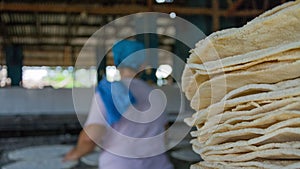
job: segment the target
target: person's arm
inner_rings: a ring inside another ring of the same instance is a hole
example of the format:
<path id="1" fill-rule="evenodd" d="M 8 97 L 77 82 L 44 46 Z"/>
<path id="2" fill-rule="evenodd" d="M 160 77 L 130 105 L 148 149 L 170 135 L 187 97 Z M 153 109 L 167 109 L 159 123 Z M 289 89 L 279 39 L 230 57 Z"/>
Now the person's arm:
<path id="1" fill-rule="evenodd" d="M 65 155 L 64 160 L 64 161 L 77 160 L 83 156 L 91 152 L 95 149 L 96 143 L 100 143 L 101 139 L 105 132 L 105 127 L 97 124 L 93 124 L 86 126 L 80 133 L 77 144 L 74 148 Z"/>

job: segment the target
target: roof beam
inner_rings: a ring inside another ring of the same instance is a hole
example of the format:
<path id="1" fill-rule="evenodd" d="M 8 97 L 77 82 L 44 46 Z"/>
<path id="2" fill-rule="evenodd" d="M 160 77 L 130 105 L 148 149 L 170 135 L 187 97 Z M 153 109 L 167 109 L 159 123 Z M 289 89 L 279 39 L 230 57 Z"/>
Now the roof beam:
<path id="1" fill-rule="evenodd" d="M 18 3 L 0 3 L 0 10 L 3 11 L 26 12 L 35 12 L 66 13 L 80 13 L 85 12 L 88 14 L 112 15 L 116 15 L 123 14 L 123 15 L 141 12 L 158 12 L 167 13 L 174 12 L 179 14 L 188 15 L 212 15 L 214 11 L 209 8 L 191 7 L 185 7 L 166 4 L 154 5 L 144 6 L 140 5 L 120 5 L 108 6 L 86 5 L 87 6 L 82 5 L 52 4 L 40 4 Z M 254 16 L 259 14 L 263 12 L 262 10 L 254 10 L 250 11 L 237 11 L 229 16 L 246 16 L 244 15 Z M 227 10 L 220 10 L 219 12 L 221 16 L 228 16 Z"/>
<path id="2" fill-rule="evenodd" d="M 172 5 L 166 5 L 162 4 L 160 5 L 153 5 L 152 8 L 154 12 L 158 12 L 167 13 L 174 12 L 178 14 L 189 15 L 211 15 L 213 13 L 211 9 L 209 8 L 191 7 L 184 7 Z"/>
<path id="3" fill-rule="evenodd" d="M 83 6 L 85 5 L 81 5 L 59 4 L 40 4 L 18 3 L 1 3 L 0 7 L 1 11 L 5 11 L 26 12 L 41 12 L 62 13 L 77 13 L 86 12 L 90 14 L 127 14 L 140 12 L 145 11 L 149 11 L 147 7 L 146 6 L 132 5 L 122 5 L 110 6 L 104 7 L 106 6 L 89 5 Z"/>
<path id="4" fill-rule="evenodd" d="M 220 13 L 220 16 L 229 17 L 252 17 L 257 16 L 263 13 L 265 11 L 263 10 L 259 10 L 255 9 L 253 10 L 245 10 L 237 11 L 233 13 L 228 14 L 227 11 L 222 11 L 218 12 Z"/>

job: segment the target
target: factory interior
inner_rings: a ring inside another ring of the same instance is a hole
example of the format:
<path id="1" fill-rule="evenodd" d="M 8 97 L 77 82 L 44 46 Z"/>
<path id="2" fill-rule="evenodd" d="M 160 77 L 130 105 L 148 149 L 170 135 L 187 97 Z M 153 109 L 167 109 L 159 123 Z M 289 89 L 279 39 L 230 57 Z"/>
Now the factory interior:
<path id="1" fill-rule="evenodd" d="M 188 169 L 190 165 L 202 160 L 200 156 L 193 152 L 190 142 L 191 138 L 190 131 L 197 128 L 187 126 L 183 119 L 196 112 L 190 106 L 190 102 L 185 96 L 181 88 L 184 66 L 191 53 L 191 49 L 195 48 L 195 43 L 213 33 L 224 29 L 241 27 L 264 12 L 287 2 L 286 0 L 110 0 L 46 0 L 42 1 L 32 0 L 1 0 L 0 5 L 0 168 L 6 169 L 27 168 L 26 165 L 39 169 L 43 160 L 44 168 L 96 169 L 100 167 L 98 163 L 99 153 L 104 149 L 98 145 L 94 151 L 71 163 L 62 160 L 64 155 L 76 144 L 81 131 L 89 113 L 93 94 L 98 83 L 103 77 L 114 78 L 118 71 L 115 65 L 112 46 L 118 41 L 125 37 L 144 44 L 145 49 L 157 49 L 148 58 L 143 70 L 136 75 L 150 86 L 163 92 L 167 102 L 164 111 L 169 126 L 173 126 L 174 130 L 166 134 L 166 154 L 174 169 Z M 202 34 L 192 34 L 187 29 L 188 25 L 176 22 L 182 19 L 199 29 Z M 186 35 L 191 42 L 194 46 L 190 46 L 180 40 L 180 35 Z M 28 158 L 21 159 L 22 151 Z M 34 167 L 31 163 L 40 163 Z M 94 44 L 100 48 L 90 47 Z"/>

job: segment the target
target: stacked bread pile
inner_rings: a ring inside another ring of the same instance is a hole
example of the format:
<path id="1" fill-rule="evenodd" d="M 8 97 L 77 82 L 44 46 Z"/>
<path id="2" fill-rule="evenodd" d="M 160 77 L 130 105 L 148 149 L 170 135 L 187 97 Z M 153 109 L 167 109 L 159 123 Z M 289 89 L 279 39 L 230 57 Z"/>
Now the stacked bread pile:
<path id="1" fill-rule="evenodd" d="M 196 48 L 192 50 L 182 78 L 183 89 L 187 98 L 191 100 L 191 105 L 197 112 L 190 118 L 184 120 L 189 126 L 196 126 L 197 130 L 191 133 L 195 139 L 191 141 L 195 152 L 205 160 L 193 165 L 191 169 L 205 168 L 300 168 L 300 0 L 284 4 L 266 12 L 240 28 L 234 28 L 216 32 L 196 44 Z"/>

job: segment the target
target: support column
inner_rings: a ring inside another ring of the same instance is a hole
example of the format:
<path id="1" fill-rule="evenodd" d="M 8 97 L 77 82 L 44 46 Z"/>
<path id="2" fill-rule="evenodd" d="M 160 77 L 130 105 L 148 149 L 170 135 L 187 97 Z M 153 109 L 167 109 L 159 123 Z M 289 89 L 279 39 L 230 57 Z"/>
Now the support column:
<path id="1" fill-rule="evenodd" d="M 5 47 L 6 59 L 7 69 L 8 73 L 8 77 L 11 78 L 11 85 L 14 86 L 19 86 L 21 81 L 22 81 L 22 74 L 23 58 L 23 50 L 21 46 L 19 45 L 8 45 Z"/>
<path id="2" fill-rule="evenodd" d="M 66 66 L 72 66 L 72 56 L 71 58 L 72 51 L 71 46 L 65 46 L 64 51 L 63 65 Z"/>
<path id="3" fill-rule="evenodd" d="M 212 16 L 213 22 L 213 32 L 218 31 L 220 28 L 220 21 L 219 6 L 219 1 L 217 0 L 213 0 L 212 3 L 212 8 L 213 12 Z"/>

